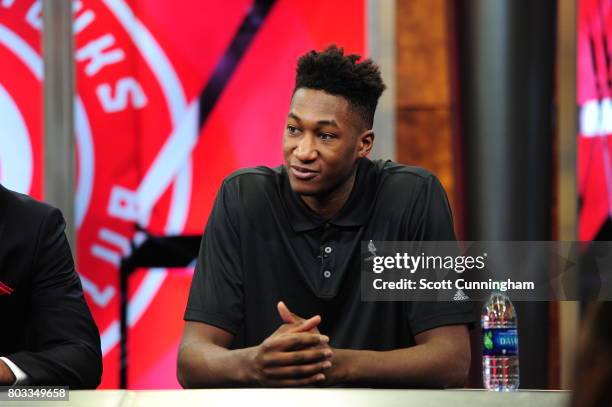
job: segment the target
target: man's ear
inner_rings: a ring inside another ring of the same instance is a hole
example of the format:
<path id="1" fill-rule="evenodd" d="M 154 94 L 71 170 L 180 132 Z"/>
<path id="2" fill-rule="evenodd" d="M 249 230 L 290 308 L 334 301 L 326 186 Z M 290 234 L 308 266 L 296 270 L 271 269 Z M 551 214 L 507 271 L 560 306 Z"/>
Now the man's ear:
<path id="1" fill-rule="evenodd" d="M 360 158 L 365 157 L 370 153 L 373 146 L 375 135 L 373 130 L 369 129 L 364 132 L 357 137 L 359 137 L 358 142 L 358 155 Z"/>

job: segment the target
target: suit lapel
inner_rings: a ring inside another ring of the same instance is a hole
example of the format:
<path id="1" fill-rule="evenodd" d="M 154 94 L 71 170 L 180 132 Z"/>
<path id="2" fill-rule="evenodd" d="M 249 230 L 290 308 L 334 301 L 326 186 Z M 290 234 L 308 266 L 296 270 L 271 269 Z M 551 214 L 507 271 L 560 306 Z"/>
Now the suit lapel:
<path id="1" fill-rule="evenodd" d="M 7 193 L 8 193 L 6 189 L 0 184 L 0 281 L 2 281 L 6 274 L 6 272 L 4 269 L 4 258 L 6 255 L 5 250 L 1 249 L 7 246 L 3 244 L 3 236 L 4 226 L 6 221 L 5 216 L 5 201 Z"/>
<path id="2" fill-rule="evenodd" d="M 6 273 L 4 269 L 4 264 L 3 257 L 4 259 L 4 254 L 2 250 L 0 250 L 0 296 L 5 295 L 9 295 L 12 293 L 12 289 L 9 287 L 4 284 L 3 279 L 5 277 Z M 0 223 L 0 248 L 3 247 L 2 243 L 4 224 Z M 0 222 L 2 222 L 1 216 L 0 218 Z"/>
<path id="3" fill-rule="evenodd" d="M 0 297 L 5 297 L 13 292 L 16 281 L 10 275 L 11 270 L 7 270 L 6 258 L 8 251 L 7 247 L 9 246 L 6 240 L 8 238 L 4 232 L 7 220 L 5 210 L 7 196 L 9 192 L 0 184 L 0 282 L 2 285 L 2 291 L 4 295 L 0 295 Z"/>
<path id="4" fill-rule="evenodd" d="M 2 281 L 2 278 L 5 273 L 4 270 L 4 265 L 3 267 L 5 252 L 1 249 L 4 247 L 3 242 L 3 235 L 4 225 L 2 217 L 0 213 L 0 281 Z M 0 211 L 1 209 L 1 202 L 0 204 Z"/>

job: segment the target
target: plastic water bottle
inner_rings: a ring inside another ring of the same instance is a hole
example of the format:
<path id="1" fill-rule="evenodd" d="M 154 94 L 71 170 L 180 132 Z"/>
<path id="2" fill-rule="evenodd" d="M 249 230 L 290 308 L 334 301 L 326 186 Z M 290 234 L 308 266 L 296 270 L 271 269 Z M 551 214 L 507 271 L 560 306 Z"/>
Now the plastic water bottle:
<path id="1" fill-rule="evenodd" d="M 485 389 L 496 391 L 513 391 L 519 388 L 519 363 L 517 317 L 515 309 L 507 295 L 495 291 L 485 304 L 481 316 L 483 340 L 483 380 Z"/>

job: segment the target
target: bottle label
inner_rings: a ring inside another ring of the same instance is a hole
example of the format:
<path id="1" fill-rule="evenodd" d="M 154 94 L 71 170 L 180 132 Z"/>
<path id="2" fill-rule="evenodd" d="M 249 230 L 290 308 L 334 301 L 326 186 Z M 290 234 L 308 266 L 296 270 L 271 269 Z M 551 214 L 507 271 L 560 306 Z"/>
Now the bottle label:
<path id="1" fill-rule="evenodd" d="M 498 328 L 494 329 L 483 329 L 483 355 L 488 356 L 512 356 L 518 354 L 518 333 L 516 328 Z"/>

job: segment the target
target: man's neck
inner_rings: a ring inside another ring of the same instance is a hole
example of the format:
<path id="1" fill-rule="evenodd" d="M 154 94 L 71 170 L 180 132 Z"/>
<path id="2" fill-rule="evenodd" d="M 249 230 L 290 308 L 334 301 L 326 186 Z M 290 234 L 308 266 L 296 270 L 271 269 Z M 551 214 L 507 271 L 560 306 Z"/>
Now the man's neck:
<path id="1" fill-rule="evenodd" d="M 342 208 L 348 199 L 353 188 L 356 175 L 356 167 L 350 177 L 330 193 L 323 196 L 301 196 L 301 197 L 308 207 L 323 218 L 327 220 L 332 219 Z"/>

